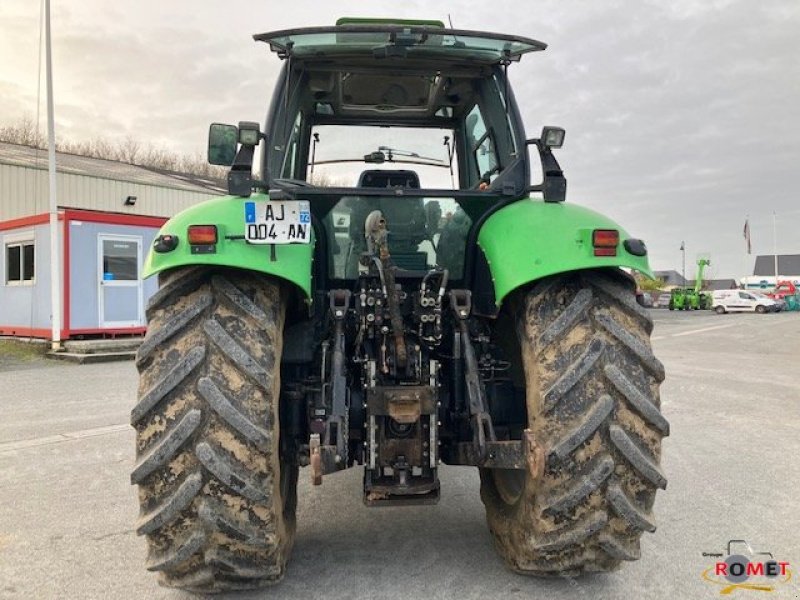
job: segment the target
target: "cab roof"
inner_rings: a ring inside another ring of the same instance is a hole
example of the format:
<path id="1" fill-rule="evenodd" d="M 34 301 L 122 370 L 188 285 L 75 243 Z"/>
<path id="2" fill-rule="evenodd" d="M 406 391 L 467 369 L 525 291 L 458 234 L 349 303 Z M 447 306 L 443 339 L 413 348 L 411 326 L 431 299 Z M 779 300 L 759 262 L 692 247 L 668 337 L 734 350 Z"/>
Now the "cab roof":
<path id="1" fill-rule="evenodd" d="M 452 63 L 466 63 L 478 65 L 489 65 L 518 61 L 524 53 L 544 50 L 547 46 L 542 42 L 525 37 L 468 30 L 446 29 L 440 21 L 386 21 L 375 19 L 340 19 L 335 26 L 301 28 L 276 31 L 254 35 L 254 40 L 269 43 L 271 50 L 281 58 L 317 59 L 334 58 L 391 58 L 401 60 L 434 60 Z"/>

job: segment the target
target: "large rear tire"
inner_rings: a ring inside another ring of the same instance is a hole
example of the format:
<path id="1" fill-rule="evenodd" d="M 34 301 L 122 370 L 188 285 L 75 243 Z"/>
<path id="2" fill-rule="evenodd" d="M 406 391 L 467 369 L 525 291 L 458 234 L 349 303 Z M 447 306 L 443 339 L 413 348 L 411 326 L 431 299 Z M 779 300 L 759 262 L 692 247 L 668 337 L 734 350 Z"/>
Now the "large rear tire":
<path id="1" fill-rule="evenodd" d="M 653 324 L 647 312 L 636 303 L 632 287 L 616 272 L 589 271 L 553 277 L 538 284 L 518 299 L 515 315 L 526 395 L 528 426 L 543 452 L 544 466 L 539 470 L 481 470 L 481 494 L 497 550 L 513 570 L 527 574 L 551 576 L 613 570 L 624 560 L 636 560 L 640 557 L 639 540 L 642 532 L 656 530 L 652 511 L 656 490 L 667 485 L 659 464 L 661 438 L 669 433 L 669 426 L 659 409 L 658 385 L 664 378 L 664 368 L 651 352 L 649 338 Z"/>
<path id="2" fill-rule="evenodd" d="M 281 285 L 255 274 L 232 270 L 213 272 L 203 268 L 183 268 L 162 274 L 161 287 L 148 306 L 149 329 L 136 358 L 140 375 L 139 400 L 130 417 L 136 432 L 136 464 L 130 480 L 139 486 L 140 516 L 135 529 L 149 541 L 148 570 L 159 572 L 162 585 L 202 592 L 248 589 L 275 582 L 283 576 L 295 532 L 297 468 L 281 464 L 279 456 L 279 420 L 280 366 L 285 306 Z"/>

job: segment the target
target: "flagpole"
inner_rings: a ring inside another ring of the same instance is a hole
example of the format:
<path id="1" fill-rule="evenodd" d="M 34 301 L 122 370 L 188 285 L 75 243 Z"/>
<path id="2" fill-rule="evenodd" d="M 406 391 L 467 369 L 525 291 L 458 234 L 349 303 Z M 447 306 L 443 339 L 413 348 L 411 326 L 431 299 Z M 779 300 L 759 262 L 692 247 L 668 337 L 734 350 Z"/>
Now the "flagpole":
<path id="1" fill-rule="evenodd" d="M 48 161 L 49 183 L 49 215 L 50 269 L 51 307 L 51 350 L 59 350 L 61 346 L 60 255 L 58 241 L 58 220 L 56 190 L 56 168 L 54 116 L 52 64 L 51 33 L 50 0 L 45 0 L 46 73 L 48 129 Z"/>
<path id="2" fill-rule="evenodd" d="M 776 213 L 777 212 L 773 211 L 773 238 L 774 260 L 775 282 L 775 286 L 777 289 L 779 276 L 778 265 L 777 240 L 776 225 Z"/>
<path id="3" fill-rule="evenodd" d="M 748 256 L 751 250 L 750 245 L 749 218 L 749 214 L 748 214 L 745 221 L 743 237 L 744 237 L 744 245 L 742 278 L 739 283 L 741 289 L 746 289 L 747 286 L 743 279 L 747 276 L 747 268 Z"/>

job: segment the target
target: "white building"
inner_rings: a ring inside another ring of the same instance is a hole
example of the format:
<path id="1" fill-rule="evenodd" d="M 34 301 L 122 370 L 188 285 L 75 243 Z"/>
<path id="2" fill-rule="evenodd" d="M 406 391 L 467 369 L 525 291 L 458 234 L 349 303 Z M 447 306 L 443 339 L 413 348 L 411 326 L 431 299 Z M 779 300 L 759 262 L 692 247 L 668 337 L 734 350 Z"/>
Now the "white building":
<path id="1" fill-rule="evenodd" d="M 145 327 L 144 306 L 156 288 L 155 280 L 142 281 L 141 274 L 143 260 L 159 228 L 170 216 L 191 205 L 224 193 L 218 181 L 151 169 L 118 162 L 57 153 L 58 240 L 62 262 L 60 274 L 62 339 L 90 335 L 116 335 L 142 333 Z M 0 142 L 0 330 L 0 334 L 51 338 L 50 259 L 47 151 Z"/>

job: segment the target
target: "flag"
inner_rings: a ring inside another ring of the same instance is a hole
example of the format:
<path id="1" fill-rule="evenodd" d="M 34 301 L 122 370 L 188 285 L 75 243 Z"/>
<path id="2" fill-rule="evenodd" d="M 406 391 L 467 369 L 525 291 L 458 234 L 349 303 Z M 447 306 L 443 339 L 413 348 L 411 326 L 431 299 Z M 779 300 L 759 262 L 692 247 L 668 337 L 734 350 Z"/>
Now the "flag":
<path id="1" fill-rule="evenodd" d="M 686 250 L 685 249 L 685 243 L 682 241 L 681 245 L 679 250 L 682 251 Z"/>
<path id="2" fill-rule="evenodd" d="M 749 219 L 745 221 L 743 232 L 743 236 L 745 240 L 746 244 L 747 254 L 751 254 L 751 236 L 750 232 Z"/>

